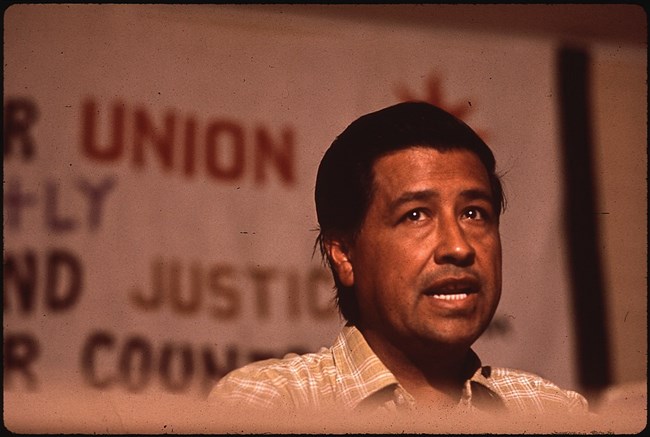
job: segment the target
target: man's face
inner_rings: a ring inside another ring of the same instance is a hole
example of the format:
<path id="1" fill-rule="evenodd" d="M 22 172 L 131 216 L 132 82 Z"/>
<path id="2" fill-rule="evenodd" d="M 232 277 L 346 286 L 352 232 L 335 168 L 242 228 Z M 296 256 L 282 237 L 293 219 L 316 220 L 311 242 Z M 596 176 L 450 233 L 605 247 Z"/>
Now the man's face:
<path id="1" fill-rule="evenodd" d="M 499 301 L 501 288 L 501 250 L 497 212 L 493 207 L 492 193 L 486 169 L 475 154 L 464 150 L 438 151 L 431 148 L 415 147 L 388 154 L 377 160 L 374 166 L 373 193 L 367 213 L 358 236 L 350 246 L 348 257 L 353 270 L 350 278 L 355 287 L 361 315 L 359 327 L 395 344 L 408 342 L 429 345 L 469 346 L 480 336 L 490 322 Z"/>

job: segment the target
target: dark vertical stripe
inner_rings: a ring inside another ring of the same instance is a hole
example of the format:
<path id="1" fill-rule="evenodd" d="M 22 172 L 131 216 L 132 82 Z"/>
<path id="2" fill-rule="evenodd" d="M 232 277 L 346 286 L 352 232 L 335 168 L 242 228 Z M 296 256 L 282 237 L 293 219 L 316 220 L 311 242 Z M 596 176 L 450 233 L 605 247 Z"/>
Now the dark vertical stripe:
<path id="1" fill-rule="evenodd" d="M 565 194 L 564 201 L 567 238 L 577 345 L 577 356 L 579 380 L 584 392 L 595 394 L 611 382 L 604 288 L 602 278 L 598 224 L 592 155 L 593 147 L 591 117 L 589 56 L 584 50 L 563 47 L 558 54 L 562 146 L 564 153 L 564 172 Z"/>

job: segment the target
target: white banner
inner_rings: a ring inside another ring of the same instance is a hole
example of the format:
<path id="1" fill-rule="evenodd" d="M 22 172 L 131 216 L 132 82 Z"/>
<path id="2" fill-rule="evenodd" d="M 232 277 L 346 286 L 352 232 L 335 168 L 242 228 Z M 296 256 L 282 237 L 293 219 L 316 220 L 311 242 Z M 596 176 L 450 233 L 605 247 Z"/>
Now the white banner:
<path id="1" fill-rule="evenodd" d="M 555 47 L 548 41 L 485 34 L 338 21 L 248 10 L 246 6 L 80 5 L 14 5 L 5 12 L 4 73 L 5 144 L 4 162 L 4 294 L 5 422 L 19 428 L 33 423 L 35 399 L 68 399 L 82 392 L 124 394 L 135 403 L 140 395 L 161 392 L 200 400 L 224 372 L 260 358 L 307 351 L 330 345 L 342 323 L 332 305 L 332 279 L 313 250 L 317 230 L 313 193 L 317 164 L 332 140 L 355 118 L 407 98 L 427 99 L 455 113 L 476 129 L 495 152 L 509 202 L 501 226 L 504 251 L 504 290 L 494 323 L 475 347 L 485 363 L 534 371 L 565 387 L 574 389 L 573 338 L 562 224 L 560 162 L 554 89 Z M 104 408 L 58 413 L 45 407 L 57 425 L 109 426 L 116 419 Z"/>

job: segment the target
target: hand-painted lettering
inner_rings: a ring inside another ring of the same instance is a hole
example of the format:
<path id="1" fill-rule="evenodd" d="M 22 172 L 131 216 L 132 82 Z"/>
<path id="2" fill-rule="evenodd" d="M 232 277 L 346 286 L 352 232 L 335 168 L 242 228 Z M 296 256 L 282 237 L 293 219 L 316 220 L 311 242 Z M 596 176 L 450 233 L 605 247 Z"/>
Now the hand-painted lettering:
<path id="1" fill-rule="evenodd" d="M 117 334 L 104 330 L 98 330 L 88 335 L 81 351 L 81 373 L 85 383 L 98 389 L 120 388 L 133 393 L 141 392 L 152 386 L 156 386 L 173 393 L 187 392 L 197 386 L 204 395 L 213 387 L 214 383 L 229 372 L 247 363 L 266 358 L 279 358 L 290 352 L 305 353 L 307 348 L 299 346 L 281 350 L 246 348 L 229 343 L 216 348 L 211 344 L 199 345 L 168 340 L 156 341 L 138 334 L 125 334 L 122 338 Z"/>
<path id="2" fill-rule="evenodd" d="M 36 144 L 32 135 L 31 129 L 38 119 L 39 113 L 36 103 L 32 99 L 17 97 L 11 97 L 6 99 L 4 106 L 4 124 L 3 147 L 3 157 L 5 160 L 16 154 L 15 148 L 17 143 L 21 145 L 20 149 L 23 160 L 27 161 L 34 160 L 36 153 Z"/>
<path id="3" fill-rule="evenodd" d="M 39 383 L 34 367 L 40 355 L 40 346 L 38 340 L 30 334 L 26 333 L 9 333 L 5 332 L 3 339 L 3 357 L 4 383 L 5 389 L 12 387 L 15 381 L 15 375 L 21 375 L 28 389 L 33 390 L 38 389 Z"/>
<path id="4" fill-rule="evenodd" d="M 272 266 L 260 266 L 238 267 L 225 263 L 217 263 L 207 266 L 195 261 L 189 263 L 185 263 L 176 258 L 156 257 L 151 264 L 150 287 L 133 287 L 129 295 L 130 301 L 136 308 L 146 311 L 158 311 L 168 308 L 175 314 L 183 316 L 194 316 L 206 313 L 210 318 L 220 321 L 232 321 L 251 314 L 257 320 L 268 320 L 274 317 L 287 317 L 294 320 L 307 316 L 319 320 L 325 320 L 337 316 L 331 298 L 331 277 L 323 268 L 312 267 L 303 276 L 293 269 L 284 269 Z M 282 316 L 276 313 L 282 310 Z"/>
<path id="5" fill-rule="evenodd" d="M 9 179 L 5 187 L 3 202 L 7 218 L 7 231 L 18 231 L 22 229 L 24 214 L 33 209 L 42 209 L 44 226 L 51 232 L 59 234 L 73 232 L 84 228 L 93 232 L 99 230 L 108 196 L 114 189 L 116 185 L 116 178 L 112 176 L 106 176 L 96 183 L 85 177 L 79 177 L 74 183 L 76 188 L 74 192 L 82 196 L 86 204 L 86 210 L 85 219 L 79 216 L 79 208 L 72 206 L 64 201 L 65 185 L 61 181 L 51 178 L 46 178 L 43 183 L 44 187 L 43 194 L 39 196 L 39 191 L 29 191 L 23 187 L 21 180 L 14 177 Z"/>
<path id="6" fill-rule="evenodd" d="M 70 251 L 62 249 L 53 249 L 39 255 L 36 251 L 29 249 L 20 254 L 13 251 L 5 251 L 3 270 L 3 313 L 17 312 L 24 315 L 34 315 L 36 310 L 36 299 L 40 286 L 43 296 L 44 308 L 53 312 L 61 312 L 70 310 L 78 301 L 82 293 L 83 281 L 83 271 L 81 263 L 78 257 Z M 44 277 L 39 275 L 39 271 L 45 271 Z M 15 302 L 11 300 L 12 295 L 17 298 Z M 39 263 L 43 269 L 39 270 Z"/>
<path id="7" fill-rule="evenodd" d="M 241 183 L 248 180 L 260 187 L 273 181 L 271 169 L 275 170 L 275 180 L 290 188 L 296 184 L 295 132 L 292 127 L 284 126 L 279 128 L 278 138 L 274 138 L 270 128 L 264 125 L 249 126 L 239 121 L 227 118 L 213 118 L 203 121 L 199 120 L 193 115 L 182 116 L 170 109 L 160 117 L 153 115 L 145 108 L 137 104 L 133 110 L 120 100 L 108 105 L 108 114 L 102 115 L 102 106 L 90 96 L 81 103 L 81 152 L 84 157 L 100 163 L 127 161 L 137 170 L 156 168 L 169 173 L 182 174 L 187 177 L 196 177 L 199 172 L 212 181 L 222 183 Z"/>

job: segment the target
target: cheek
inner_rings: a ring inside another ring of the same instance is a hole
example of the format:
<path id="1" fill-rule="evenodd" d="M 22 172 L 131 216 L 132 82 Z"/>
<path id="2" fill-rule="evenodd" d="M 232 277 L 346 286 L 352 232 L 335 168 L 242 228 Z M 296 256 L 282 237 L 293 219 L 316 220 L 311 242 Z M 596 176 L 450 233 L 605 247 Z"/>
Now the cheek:
<path id="1" fill-rule="evenodd" d="M 481 236 L 477 236 L 475 246 L 476 250 L 487 260 L 490 260 L 491 264 L 500 265 L 501 261 L 501 244 L 499 234 L 490 234 Z"/>
<path id="2" fill-rule="evenodd" d="M 497 270 L 500 278 L 501 273 L 502 257 L 502 251 L 501 244 L 499 236 L 497 236 L 494 244 L 495 246 L 494 253 L 495 263 L 495 267 Z"/>
<path id="3" fill-rule="evenodd" d="M 356 242 L 352 254 L 356 287 L 369 287 L 389 289 L 401 284 L 409 284 L 414 278 L 432 256 L 430 249 L 432 245 L 424 237 L 413 238 L 403 235 L 399 235 L 393 232 L 365 232 L 359 236 Z"/>
<path id="4" fill-rule="evenodd" d="M 354 264 L 354 270 L 355 284 L 362 293 L 366 294 L 373 293 L 390 295 L 396 286 L 404 283 L 408 281 L 409 275 L 408 271 L 413 261 L 408 256 L 408 252 L 394 247 L 390 244 L 382 244 L 378 241 L 364 246 L 362 251 L 357 251 Z"/>
<path id="5" fill-rule="evenodd" d="M 492 279 L 494 284 L 499 291 L 501 287 L 502 258 L 500 240 L 499 237 L 491 239 L 490 244 L 486 248 L 484 256 L 487 261 L 488 259 L 488 264 L 485 269 L 492 275 Z"/>

